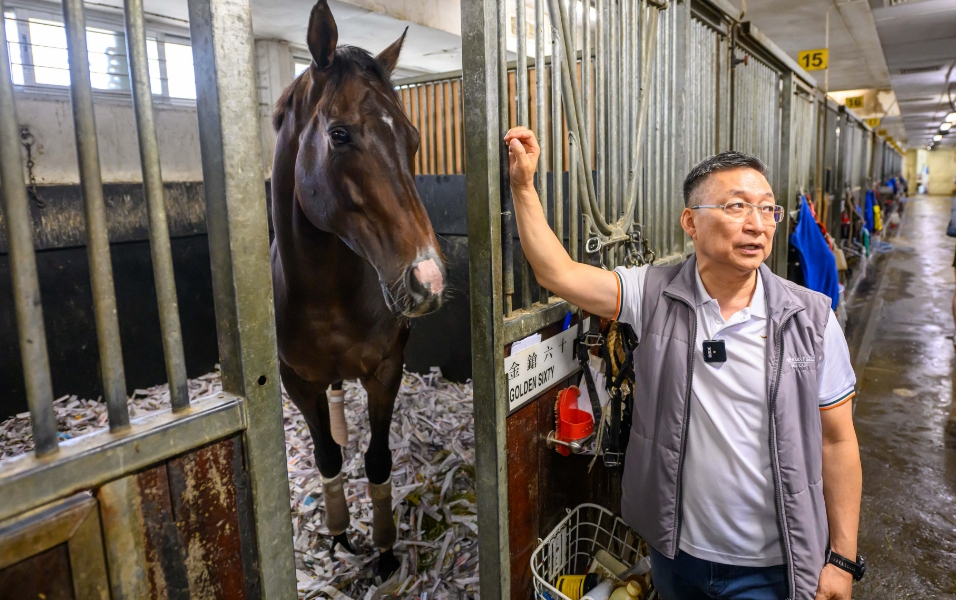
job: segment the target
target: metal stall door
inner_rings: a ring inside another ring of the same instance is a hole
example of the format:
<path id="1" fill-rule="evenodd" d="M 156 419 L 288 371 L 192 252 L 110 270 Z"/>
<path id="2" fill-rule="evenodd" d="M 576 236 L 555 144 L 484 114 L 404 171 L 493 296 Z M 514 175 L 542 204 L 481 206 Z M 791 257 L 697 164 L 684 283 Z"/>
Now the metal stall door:
<path id="1" fill-rule="evenodd" d="M 570 343 L 563 345 L 560 374 L 529 396 L 513 393 L 504 366 L 513 342 L 539 332 L 545 345 L 555 341 L 569 312 L 580 318 L 576 308 L 537 285 L 516 241 L 507 176 L 507 151 L 501 139 L 509 127 L 520 124 L 535 130 L 542 148 L 536 185 L 548 221 L 575 260 L 600 260 L 610 268 L 626 260 L 622 242 L 636 243 L 643 259 L 642 234 L 651 236 L 646 253 L 673 254 L 684 250 L 683 234 L 677 235 L 670 222 L 680 200 L 675 174 L 684 172 L 684 40 L 690 24 L 687 3 L 650 0 L 597 0 L 592 19 L 582 19 L 578 0 L 465 0 L 462 4 L 464 149 L 468 211 L 478 512 L 482 595 L 492 598 L 528 597 L 532 594 L 529 560 L 536 543 L 573 507 L 588 500 L 619 509 L 619 474 L 599 465 L 588 473 L 589 456 L 560 457 L 546 447 L 545 437 L 554 427 L 554 405 L 557 388 L 567 386 L 577 369 Z M 518 365 L 520 374 L 534 368 L 532 362 Z"/>
<path id="2" fill-rule="evenodd" d="M 787 215 L 799 208 L 799 198 L 804 195 L 812 202 L 813 172 L 813 162 L 816 139 L 816 118 L 815 96 L 812 89 L 800 80 L 791 72 L 787 72 L 783 78 L 782 117 L 785 121 L 781 138 L 780 178 L 786 181 L 778 183 L 785 192 L 777 198 L 777 203 L 783 206 Z M 778 228 L 771 258 L 771 268 L 785 278 L 788 274 L 789 232 L 790 219 L 788 217 Z"/>
<path id="3" fill-rule="evenodd" d="M 0 174 L 2 178 L 3 218 L 9 243 L 19 337 L 32 424 L 33 452 L 0 463 L 0 588 L 31 597 L 122 598 L 291 598 L 296 593 L 268 252 L 268 234 L 259 144 L 250 7 L 245 0 L 189 0 L 208 227 L 223 385 L 222 392 L 191 400 L 188 394 L 150 88 L 142 1 L 125 0 L 126 37 L 148 215 L 153 264 L 172 409 L 130 420 L 127 398 L 100 171 L 82 0 L 64 0 L 63 10 L 70 60 L 71 92 L 101 371 L 109 430 L 59 443 L 53 397 L 33 239 L 40 217 L 31 213 L 24 185 L 7 42 L 0 28 Z"/>

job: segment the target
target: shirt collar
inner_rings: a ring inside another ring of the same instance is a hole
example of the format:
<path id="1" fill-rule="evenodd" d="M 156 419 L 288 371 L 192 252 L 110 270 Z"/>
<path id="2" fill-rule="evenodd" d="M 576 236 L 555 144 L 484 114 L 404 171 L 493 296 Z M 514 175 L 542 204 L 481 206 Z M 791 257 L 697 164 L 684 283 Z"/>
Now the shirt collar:
<path id="1" fill-rule="evenodd" d="M 756 270 L 756 288 L 749 306 L 750 316 L 767 319 L 766 298 L 766 294 L 763 285 L 760 269 Z M 699 274 L 699 270 L 695 268 L 696 290 L 696 294 L 697 306 L 699 307 L 711 302 L 717 305 L 717 301 L 710 296 L 705 287 Z"/>

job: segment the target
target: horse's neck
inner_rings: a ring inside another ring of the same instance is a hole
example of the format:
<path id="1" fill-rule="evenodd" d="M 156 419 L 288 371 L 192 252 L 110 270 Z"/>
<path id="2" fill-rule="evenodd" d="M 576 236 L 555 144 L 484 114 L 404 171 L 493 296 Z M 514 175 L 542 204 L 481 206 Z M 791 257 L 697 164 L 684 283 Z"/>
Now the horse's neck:
<path id="1" fill-rule="evenodd" d="M 278 249 L 285 277 L 289 285 L 307 289 L 313 298 L 352 297 L 357 290 L 377 280 L 367 262 L 353 251 L 337 235 L 318 229 L 308 220 L 294 196 L 290 195 L 281 199 L 274 216 L 274 224 Z M 365 281 L 371 276 L 373 281 Z"/>

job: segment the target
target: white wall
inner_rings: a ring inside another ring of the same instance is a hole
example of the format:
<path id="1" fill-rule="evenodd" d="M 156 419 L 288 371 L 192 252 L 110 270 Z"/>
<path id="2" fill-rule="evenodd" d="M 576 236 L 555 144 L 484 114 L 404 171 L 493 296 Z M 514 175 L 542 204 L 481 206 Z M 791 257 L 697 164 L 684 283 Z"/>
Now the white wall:
<path id="1" fill-rule="evenodd" d="M 18 94 L 16 100 L 18 123 L 29 127 L 36 141 L 33 151 L 34 171 L 38 184 L 77 184 L 79 180 L 71 103 L 68 96 L 50 96 Z M 95 118 L 103 182 L 141 182 L 142 178 L 134 112 L 131 100 L 123 98 L 97 99 L 95 106 Z M 201 181 L 202 177 L 196 108 L 155 105 L 155 113 L 162 171 L 164 181 Z"/>
<path id="2" fill-rule="evenodd" d="M 951 148 L 943 148 L 943 149 L 927 152 L 927 165 L 929 168 L 929 180 L 928 193 L 932 195 L 939 195 L 952 196 L 956 185 L 956 161 L 956 152 Z"/>

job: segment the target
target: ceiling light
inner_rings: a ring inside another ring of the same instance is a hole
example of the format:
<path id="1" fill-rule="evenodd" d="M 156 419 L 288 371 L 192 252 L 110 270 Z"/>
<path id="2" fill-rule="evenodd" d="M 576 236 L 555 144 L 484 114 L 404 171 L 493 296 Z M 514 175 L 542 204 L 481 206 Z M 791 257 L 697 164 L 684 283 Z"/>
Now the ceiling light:
<path id="1" fill-rule="evenodd" d="M 952 123 L 946 122 L 945 122 L 940 125 L 940 130 L 945 132 L 950 130 L 952 126 Z"/>
<path id="2" fill-rule="evenodd" d="M 941 135 L 938 134 L 933 136 L 933 140 L 935 141 L 939 141 L 942 139 L 942 135 Z"/>
<path id="3" fill-rule="evenodd" d="M 945 121 L 952 123 L 956 122 L 956 112 L 951 112 L 945 117 Z"/>

